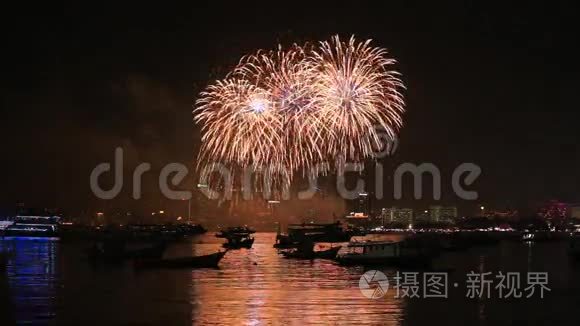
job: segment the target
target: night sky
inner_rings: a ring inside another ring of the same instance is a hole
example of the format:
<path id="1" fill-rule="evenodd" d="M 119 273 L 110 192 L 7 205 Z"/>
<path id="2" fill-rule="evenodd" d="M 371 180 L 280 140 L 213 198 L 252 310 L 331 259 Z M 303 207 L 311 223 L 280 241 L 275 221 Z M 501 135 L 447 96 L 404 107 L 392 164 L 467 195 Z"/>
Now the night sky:
<path id="1" fill-rule="evenodd" d="M 20 8 L 5 8 L 2 13 L 2 83 L 0 137 L 2 142 L 0 206 L 6 212 L 20 199 L 29 206 L 58 207 L 74 213 L 98 206 L 89 188 L 89 172 L 100 162 L 111 161 L 116 145 L 125 148 L 127 174 L 140 162 L 150 162 L 155 170 L 170 162 L 180 162 L 192 167 L 199 142 L 199 130 L 192 122 L 191 110 L 197 94 L 207 83 L 222 77 L 245 53 L 298 42 L 325 40 L 335 34 L 373 39 L 373 45 L 387 48 L 398 64 L 406 89 L 407 110 L 399 148 L 389 164 L 432 162 L 443 170 L 443 204 L 456 204 L 467 211 L 483 202 L 488 206 L 529 209 L 538 203 L 553 198 L 579 203 L 580 166 L 577 91 L 579 87 L 576 12 L 574 3 L 547 2 L 543 5 L 491 3 L 408 4 L 404 1 L 331 3 L 326 6 L 293 2 L 250 5 L 242 2 L 207 5 L 193 0 L 187 8 L 157 2 L 151 5 L 141 2 L 123 8 L 115 6 L 39 7 L 32 3 Z M 480 191 L 480 201 L 472 203 L 462 202 L 451 193 L 451 171 L 464 161 L 479 164 L 484 171 L 472 189 Z M 108 205 L 145 206 L 160 199 L 152 182 L 142 201 L 130 204 L 126 198 Z M 385 205 L 421 207 L 435 202 L 431 200 L 414 201 L 410 190 L 399 204 L 385 199 Z M 123 193 L 130 194 L 131 189 L 127 184 Z"/>

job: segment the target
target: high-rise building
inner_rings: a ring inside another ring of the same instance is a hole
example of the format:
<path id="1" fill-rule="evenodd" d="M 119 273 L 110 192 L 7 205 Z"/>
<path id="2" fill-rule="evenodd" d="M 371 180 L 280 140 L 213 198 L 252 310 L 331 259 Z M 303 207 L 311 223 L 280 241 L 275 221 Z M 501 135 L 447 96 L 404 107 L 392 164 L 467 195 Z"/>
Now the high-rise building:
<path id="1" fill-rule="evenodd" d="M 367 216 L 371 216 L 371 196 L 369 193 L 365 192 L 361 192 L 358 196 L 355 203 L 354 212 L 359 213 L 361 213 Z"/>
<path id="2" fill-rule="evenodd" d="M 395 217 L 395 221 L 407 224 L 412 224 L 413 222 L 413 210 L 409 208 L 401 208 L 396 211 Z"/>
<path id="3" fill-rule="evenodd" d="M 390 208 L 383 208 L 381 212 L 381 216 L 384 224 L 391 223 L 396 223 L 413 224 L 413 210 L 409 208 L 400 208 L 392 207 Z"/>
<path id="4" fill-rule="evenodd" d="M 440 222 L 449 220 L 453 220 L 457 218 L 457 208 L 454 206 L 447 206 L 449 207 L 441 206 L 430 206 L 429 209 L 429 217 L 431 222 Z"/>
<path id="5" fill-rule="evenodd" d="M 391 222 L 392 221 L 391 210 L 388 208 L 382 208 L 380 218 L 381 216 L 381 225 L 383 226 L 386 224 Z"/>

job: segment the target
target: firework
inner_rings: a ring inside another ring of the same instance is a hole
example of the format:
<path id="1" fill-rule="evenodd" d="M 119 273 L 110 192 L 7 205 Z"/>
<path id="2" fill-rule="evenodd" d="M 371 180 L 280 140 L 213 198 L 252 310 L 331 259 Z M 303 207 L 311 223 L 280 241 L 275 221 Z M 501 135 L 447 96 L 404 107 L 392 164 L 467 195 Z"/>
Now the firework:
<path id="1" fill-rule="evenodd" d="M 318 105 L 317 110 L 320 117 L 317 122 L 325 126 L 327 131 L 324 136 L 327 158 L 340 157 L 348 161 L 359 162 L 372 155 L 375 150 L 380 147 L 385 137 L 394 139 L 398 130 L 402 125 L 402 114 L 404 110 L 403 97 L 399 91 L 403 86 L 396 72 L 390 69 L 396 61 L 388 58 L 386 50 L 369 46 L 370 40 L 358 44 L 353 37 L 348 42 L 342 42 L 337 35 L 328 42 L 321 42 L 319 48 L 312 54 L 312 65 L 318 68 L 315 78 L 314 96 Z"/>
<path id="2" fill-rule="evenodd" d="M 250 84 L 244 80 L 225 80 L 208 87 L 197 103 L 199 112 L 196 117 L 197 121 L 203 124 L 201 156 L 202 160 L 212 160 L 217 162 L 234 163 L 243 166 L 278 160 L 280 152 L 272 151 L 280 142 L 282 124 L 280 119 L 280 115 L 272 110 L 272 105 L 268 91 Z"/>
<path id="3" fill-rule="evenodd" d="M 386 50 L 370 46 L 370 41 L 358 42 L 353 38 L 344 43 L 336 36 L 329 41 L 320 43 L 316 46 L 294 46 L 284 50 L 280 47 L 274 51 L 260 51 L 242 58 L 239 63 L 225 78 L 208 87 L 201 93 L 194 111 L 196 122 L 202 124 L 202 145 L 198 165 L 219 162 L 228 166 L 240 168 L 252 167 L 262 170 L 267 176 L 280 184 L 289 185 L 295 173 L 327 173 L 334 165 L 327 162 L 346 161 L 360 162 L 371 156 L 385 138 L 393 139 L 401 126 L 404 104 L 400 89 L 404 87 L 396 72 L 390 69 L 396 61 L 387 57 Z M 338 163 L 333 167 L 339 169 Z"/>
<path id="4" fill-rule="evenodd" d="M 315 122 L 318 117 L 317 108 L 315 104 L 314 91 L 316 71 L 314 66 L 309 61 L 310 47 L 294 45 L 290 48 L 283 51 L 280 47 L 277 51 L 266 52 L 260 51 L 255 54 L 244 57 L 229 76 L 235 78 L 242 78 L 261 88 L 269 90 L 273 112 L 279 115 L 283 125 L 282 141 L 276 150 L 282 152 L 280 157 L 284 158 L 279 167 L 292 171 L 310 168 L 313 162 L 325 160 L 323 154 L 319 140 L 319 124 Z M 265 162 L 271 165 L 271 162 Z"/>

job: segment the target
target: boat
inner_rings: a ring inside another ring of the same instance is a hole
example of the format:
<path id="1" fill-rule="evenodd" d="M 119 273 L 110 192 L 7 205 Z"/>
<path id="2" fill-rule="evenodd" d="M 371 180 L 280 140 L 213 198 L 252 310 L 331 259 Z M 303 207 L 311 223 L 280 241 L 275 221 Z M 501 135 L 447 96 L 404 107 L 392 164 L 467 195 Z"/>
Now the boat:
<path id="1" fill-rule="evenodd" d="M 279 223 L 278 224 L 277 233 L 275 243 L 272 247 L 279 249 L 284 249 L 297 248 L 300 244 L 301 243 L 297 241 L 292 239 L 286 234 L 281 233 L 281 227 Z"/>
<path id="2" fill-rule="evenodd" d="M 207 255 L 190 257 L 183 257 L 167 259 L 147 259 L 135 260 L 134 264 L 135 268 L 140 269 L 165 268 L 217 268 L 220 261 L 225 255 L 227 250 Z"/>
<path id="3" fill-rule="evenodd" d="M 276 238 L 276 241 L 273 247 L 279 249 L 287 249 L 296 248 L 300 246 L 300 242 L 291 240 L 287 235 L 282 234 L 278 234 Z"/>
<path id="4" fill-rule="evenodd" d="M 433 254 L 429 248 L 420 245 L 411 240 L 406 240 L 399 241 L 372 241 L 350 242 L 347 247 L 347 252 L 336 257 L 337 262 L 342 265 L 389 265 L 405 267 L 426 267 L 430 265 Z"/>
<path id="5" fill-rule="evenodd" d="M 227 242 L 223 243 L 222 247 L 230 249 L 238 249 L 245 248 L 249 249 L 251 248 L 253 244 L 255 239 L 253 237 L 245 236 L 231 236 L 227 238 Z"/>
<path id="6" fill-rule="evenodd" d="M 292 224 L 288 225 L 287 233 L 282 233 L 278 232 L 274 246 L 274 248 L 282 249 L 295 248 L 304 242 L 324 242 L 329 243 L 342 242 L 346 242 L 350 240 L 352 236 L 364 234 L 359 230 L 349 229 L 345 229 L 339 221 L 334 223 L 312 223 Z"/>
<path id="7" fill-rule="evenodd" d="M 343 246 L 337 246 L 326 250 L 314 251 L 292 250 L 294 251 L 283 251 L 282 254 L 285 258 L 302 259 L 334 259 L 339 251 Z"/>
<path id="8" fill-rule="evenodd" d="M 181 224 L 183 225 L 178 225 L 178 228 L 180 228 L 184 234 L 189 236 L 194 235 L 204 234 L 208 231 L 200 224 Z"/>
<path id="9" fill-rule="evenodd" d="M 221 238 L 228 238 L 234 236 L 248 236 L 256 231 L 246 226 L 239 226 L 237 227 L 229 227 L 216 233 L 214 237 Z"/>
<path id="10" fill-rule="evenodd" d="M 345 230 L 340 222 L 335 223 L 319 224 L 312 223 L 292 224 L 288 225 L 288 231 L 287 235 L 291 241 L 301 242 L 307 239 L 314 242 L 344 242 L 349 241 L 352 236 L 351 232 Z"/>
<path id="11" fill-rule="evenodd" d="M 48 238 L 58 238 L 59 224 L 60 216 L 16 216 L 11 219 L 11 223 L 5 224 L 1 233 L 3 237 Z"/>

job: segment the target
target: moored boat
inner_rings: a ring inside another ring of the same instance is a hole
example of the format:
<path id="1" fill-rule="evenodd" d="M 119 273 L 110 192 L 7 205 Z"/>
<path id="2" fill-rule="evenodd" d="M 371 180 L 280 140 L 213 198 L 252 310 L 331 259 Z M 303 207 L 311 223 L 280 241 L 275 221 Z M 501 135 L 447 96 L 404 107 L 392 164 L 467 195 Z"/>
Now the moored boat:
<path id="1" fill-rule="evenodd" d="M 276 238 L 276 241 L 273 247 L 279 249 L 286 249 L 297 248 L 300 244 L 300 242 L 294 241 L 290 239 L 287 235 L 283 234 L 278 234 Z"/>
<path id="2" fill-rule="evenodd" d="M 215 234 L 215 237 L 220 238 L 227 238 L 235 236 L 248 236 L 256 231 L 246 226 L 239 226 L 237 227 L 229 227 L 220 231 Z"/>
<path id="3" fill-rule="evenodd" d="M 249 249 L 251 248 L 253 244 L 255 239 L 253 237 L 241 236 L 231 236 L 227 238 L 227 242 L 223 243 L 222 247 L 230 249 L 238 249 L 245 248 Z"/>
<path id="4" fill-rule="evenodd" d="M 291 242 L 302 242 L 306 240 L 314 242 L 344 242 L 349 241 L 353 234 L 350 230 L 345 230 L 340 222 L 324 224 L 307 223 L 297 224 L 290 224 L 288 227 L 288 237 Z"/>
<path id="5" fill-rule="evenodd" d="M 324 242 L 328 243 L 339 242 L 348 242 L 352 236 L 364 235 L 360 230 L 349 229 L 345 229 L 343 224 L 339 222 L 333 223 L 312 223 L 292 224 L 288 225 L 287 233 L 281 233 L 279 229 L 274 246 L 272 247 L 279 249 L 285 249 L 296 248 L 305 242 Z"/>
<path id="6" fill-rule="evenodd" d="M 285 258 L 304 259 L 334 259 L 341 248 L 341 246 L 337 246 L 329 249 L 316 251 L 305 251 L 301 250 L 285 251 L 281 253 Z"/>
<path id="7" fill-rule="evenodd" d="M 6 225 L 1 234 L 5 237 L 16 237 L 39 238 L 58 238 L 59 223 L 60 217 L 58 216 L 17 216 L 13 218 L 12 223 Z"/>
<path id="8" fill-rule="evenodd" d="M 166 268 L 217 268 L 220 261 L 225 255 L 227 251 L 222 251 L 208 255 L 189 257 L 183 257 L 167 259 L 151 259 L 135 260 L 134 266 L 139 269 Z"/>
<path id="9" fill-rule="evenodd" d="M 336 259 L 340 265 L 390 265 L 408 267 L 417 267 L 421 266 L 425 267 L 430 265 L 433 255 L 432 251 L 409 240 L 405 240 L 396 242 L 388 241 L 375 241 L 353 242 L 349 243 L 347 252 L 337 256 Z"/>

